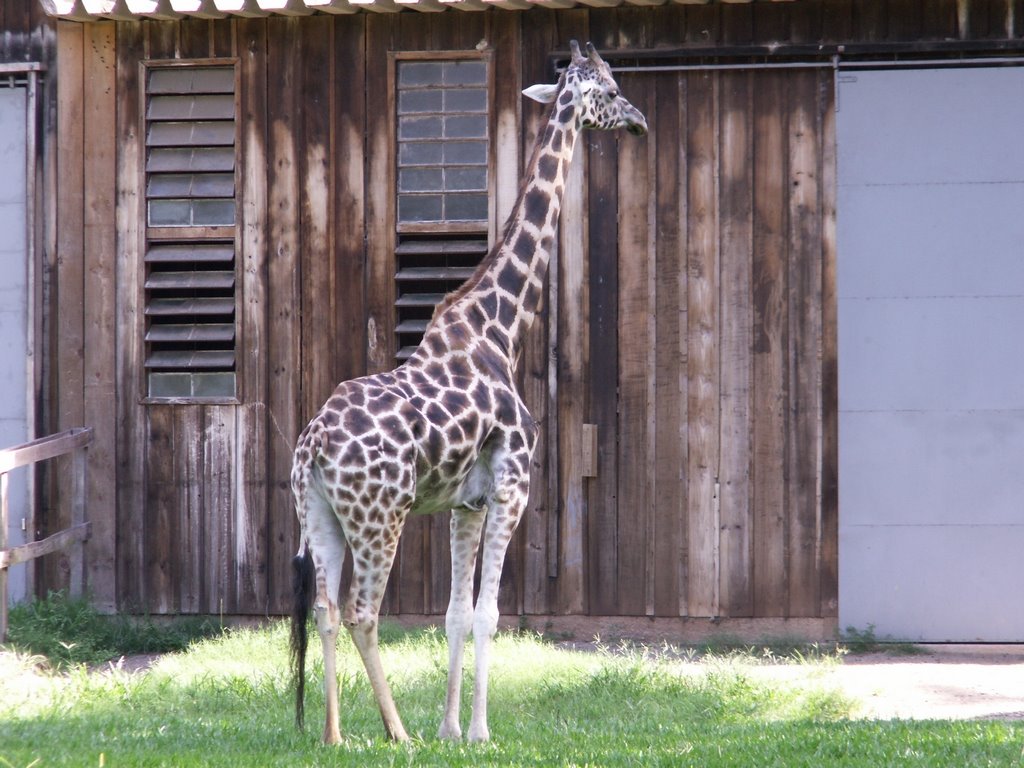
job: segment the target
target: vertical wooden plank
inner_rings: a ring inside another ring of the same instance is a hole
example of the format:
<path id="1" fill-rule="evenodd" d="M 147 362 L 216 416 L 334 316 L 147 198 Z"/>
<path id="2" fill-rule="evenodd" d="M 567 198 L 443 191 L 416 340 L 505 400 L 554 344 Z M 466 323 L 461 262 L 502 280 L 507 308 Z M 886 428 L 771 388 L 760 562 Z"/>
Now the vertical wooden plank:
<path id="1" fill-rule="evenodd" d="M 268 364 L 267 405 L 271 429 L 268 435 L 269 476 L 268 510 L 276 511 L 267 518 L 269 573 L 275 574 L 275 592 L 267 597 L 270 611 L 285 612 L 288 604 L 288 592 L 279 574 L 290 573 L 291 560 L 296 551 L 294 516 L 279 513 L 292 505 L 289 480 L 294 442 L 298 433 L 301 373 L 299 308 L 301 304 L 300 188 L 298 142 L 302 62 L 300 29 L 302 22 L 295 18 L 267 19 L 267 71 L 274 74 L 272 87 L 268 77 L 268 224 L 270 257 L 268 267 Z M 240 526 L 259 526 L 259 519 L 238 520 Z M 237 535 L 247 537 L 255 535 L 239 527 Z"/>
<path id="2" fill-rule="evenodd" d="M 787 90 L 789 105 L 789 301 L 789 352 L 788 417 L 788 522 L 789 602 L 787 616 L 817 616 L 820 605 L 818 559 L 820 547 L 819 508 L 821 389 L 819 354 L 821 339 L 821 218 L 819 186 L 820 129 L 818 101 L 820 82 L 816 71 L 792 73 Z"/>
<path id="3" fill-rule="evenodd" d="M 751 155 L 752 151 L 752 72 L 722 74 L 720 88 L 720 161 L 721 343 L 721 447 L 719 476 L 720 488 L 720 611 L 727 616 L 751 616 L 753 607 L 751 585 L 751 543 L 752 525 L 750 492 L 751 434 L 751 333 L 752 329 L 751 278 L 753 252 Z"/>
<path id="4" fill-rule="evenodd" d="M 721 10 L 721 36 L 723 44 L 730 45 L 748 44 L 752 41 L 754 33 L 754 18 L 758 7 L 751 3 L 724 5 Z"/>
<path id="5" fill-rule="evenodd" d="M 770 44 L 782 40 L 787 40 L 789 35 L 789 23 L 790 3 L 773 2 L 758 5 L 755 10 L 753 30 L 753 42 Z M 866 5 L 861 2 L 857 5 Z"/>
<path id="6" fill-rule="evenodd" d="M 557 332 L 558 314 L 558 268 L 560 253 L 554 253 L 549 268 L 549 277 L 545 286 L 545 305 L 524 345 L 519 374 L 524 401 L 533 416 L 541 426 L 542 432 L 532 459 L 530 495 L 518 539 L 525 541 L 523 588 L 526 612 L 544 613 L 552 606 L 561 611 L 564 585 L 560 575 L 559 531 L 562 511 L 559 490 L 559 431 L 557 400 L 558 383 L 553 362 L 551 345 Z M 506 199 L 506 214 L 510 212 L 522 184 L 523 165 L 530 157 L 547 110 L 516 92 L 503 97 L 507 105 L 510 100 L 514 106 L 506 106 L 501 120 L 516 133 L 506 139 L 517 146 L 514 168 L 504 168 L 507 183 L 514 186 L 514 196 Z M 522 27 L 521 82 L 523 86 L 550 81 L 551 75 L 546 66 L 547 56 L 556 44 L 552 27 L 544 23 L 544 13 L 539 17 L 524 17 Z M 504 219 L 495 222 L 496 237 L 504 232 Z M 521 111 L 521 134 L 518 125 L 507 125 Z"/>
<path id="7" fill-rule="evenodd" d="M 91 537 L 84 545 L 87 570 L 87 585 L 98 609 L 111 613 L 115 608 L 116 505 L 114 492 L 116 479 L 116 278 L 115 214 L 116 196 L 116 56 L 113 24 L 89 24 L 84 27 L 84 67 L 90 74 L 84 81 L 83 107 L 84 145 L 89 148 L 84 157 L 83 180 L 85 188 L 83 259 L 83 301 L 89 311 L 84 314 L 83 343 L 83 419 L 95 432 L 90 454 L 86 495 L 92 528 Z"/>
<path id="8" fill-rule="evenodd" d="M 587 152 L 588 235 L 591 283 L 590 300 L 590 422 L 598 426 L 598 476 L 588 483 L 588 584 L 590 615 L 618 615 L 619 495 L 618 409 L 619 353 L 619 295 L 618 176 L 617 135 L 605 132 L 583 133 L 580 141 Z M 617 32 L 615 21 L 605 14 L 591 13 L 591 37 L 601 51 L 614 45 Z"/>
<path id="9" fill-rule="evenodd" d="M 801 3 L 790 7 L 790 24 L 788 40 L 794 43 L 815 43 L 821 38 L 822 20 L 825 10 L 822 3 Z"/>
<path id="10" fill-rule="evenodd" d="M 558 258 L 551 275 L 553 295 L 557 295 L 557 316 L 552 305 L 548 328 L 550 401 L 557 406 L 551 413 L 551 439 L 549 447 L 550 508 L 557 511 L 548 535 L 549 566 L 557 564 L 558 583 L 555 598 L 556 609 L 565 613 L 582 613 L 590 610 L 587 582 L 589 540 L 588 535 L 588 483 L 583 480 L 583 428 L 589 418 L 587 413 L 590 337 L 590 235 L 589 158 L 586 148 L 589 133 L 585 131 L 578 138 L 568 170 L 560 220 L 560 238 Z M 564 14 L 560 12 L 548 30 L 550 50 L 563 49 L 570 39 L 590 39 L 589 11 L 575 10 Z"/>
<path id="11" fill-rule="evenodd" d="M 492 190 L 493 209 L 490 213 L 489 241 L 493 243 L 503 230 L 503 226 L 517 198 L 522 170 L 524 133 L 522 88 L 532 84 L 535 78 L 543 77 L 543 55 L 533 38 L 528 39 L 524 34 L 516 16 L 508 14 L 487 14 L 488 26 L 486 36 L 493 49 L 492 67 L 495 73 L 492 100 L 493 122 L 493 181 Z M 524 50 L 529 43 L 530 49 Z"/>
<path id="12" fill-rule="evenodd" d="M 375 116 L 376 128 L 367 134 L 367 185 L 365 206 L 367 226 L 367 328 L 367 369 L 370 374 L 393 368 L 394 340 L 394 251 L 395 241 L 393 201 L 394 177 L 394 108 L 389 79 L 388 52 L 392 49 L 393 17 L 389 14 L 373 14 L 366 18 L 367 63 L 366 72 L 367 114 Z"/>
<path id="13" fill-rule="evenodd" d="M 859 3 L 854 3 L 853 14 L 853 38 L 865 42 L 872 42 L 886 40 L 888 36 L 888 9 L 886 3 Z"/>
<path id="14" fill-rule="evenodd" d="M 145 411 L 148 423 L 144 469 L 146 475 L 143 542 L 143 564 L 145 575 L 145 609 L 153 613 L 162 614 L 177 611 L 178 568 L 181 558 L 177 550 L 179 530 L 178 519 L 180 508 L 178 496 L 180 488 L 175 481 L 175 456 L 176 452 L 175 409 L 179 406 L 149 405 Z"/>
<path id="15" fill-rule="evenodd" d="M 821 288 L 822 343 L 821 352 L 822 389 L 821 490 L 820 617 L 837 617 L 838 599 L 838 381 L 837 356 L 836 239 L 836 110 L 833 72 L 820 74 L 826 84 L 821 99 L 821 177 L 820 188 L 822 215 Z"/>
<path id="16" fill-rule="evenodd" d="M 300 46 L 305 59 L 327 63 L 326 69 L 304 67 L 300 69 L 299 98 L 301 116 L 295 126 L 297 131 L 296 148 L 299 162 L 300 194 L 299 220 L 300 224 L 301 282 L 302 307 L 301 320 L 302 355 L 301 365 L 302 381 L 301 420 L 304 424 L 329 396 L 336 385 L 332 355 L 334 340 L 325 327 L 337 314 L 338 309 L 333 289 L 335 285 L 333 247 L 336 228 L 330 225 L 334 188 L 330 165 L 333 156 L 334 128 L 333 98 L 337 87 L 331 55 L 333 20 L 330 16 L 316 16 L 303 21 L 300 28 Z"/>
<path id="17" fill-rule="evenodd" d="M 688 611 L 692 616 L 715 616 L 718 612 L 718 539 L 719 369 L 718 327 L 719 321 L 718 182 L 718 79 L 710 73 L 690 74 L 688 92 L 691 108 L 688 112 L 687 147 L 689 168 L 688 185 L 688 351 L 688 409 L 689 431 L 688 462 Z"/>
<path id="18" fill-rule="evenodd" d="M 957 19 L 956 0 L 931 0 L 928 4 L 928 10 L 923 14 L 922 27 L 922 38 L 942 40 L 955 38 L 957 34 Z"/>
<path id="19" fill-rule="evenodd" d="M 1024 3 L 1020 0 L 1007 0 L 1004 17 L 1005 21 L 1006 35 L 1009 39 L 1020 37 L 1024 28 Z"/>
<path id="20" fill-rule="evenodd" d="M 204 456 L 203 442 L 207 440 L 217 441 L 224 439 L 222 435 L 206 434 L 204 427 L 205 406 L 176 406 L 174 410 L 175 426 L 175 450 L 173 456 L 175 490 L 179 501 L 176 511 L 178 538 L 174 544 L 172 557 L 175 561 L 177 577 L 172 584 L 177 593 L 176 612 L 192 614 L 199 612 L 203 577 L 203 573 L 211 564 L 204 549 L 205 539 L 205 517 L 204 513 L 205 493 L 203 460 Z M 155 457 L 159 461 L 167 457 Z"/>
<path id="21" fill-rule="evenodd" d="M 333 261 L 337 309 L 334 328 L 334 380 L 341 381 L 363 375 L 367 371 L 366 256 L 365 180 L 364 173 L 366 155 L 364 138 L 367 129 L 365 88 L 366 68 L 365 15 L 334 19 L 334 40 L 332 52 L 336 84 L 334 99 L 334 148 L 332 155 L 335 192 L 333 227 L 335 231 Z M 339 80 L 338 73 L 345 73 Z"/>
<path id="22" fill-rule="evenodd" d="M 366 77 L 364 30 L 365 15 L 338 17 L 334 20 L 333 58 L 337 86 L 334 98 L 335 119 L 333 162 L 335 193 L 333 228 L 337 234 L 334 240 L 334 272 L 337 307 L 333 356 L 336 361 L 333 378 L 340 382 L 366 373 L 366 342 L 364 236 L 365 232 L 364 137 L 366 130 L 366 109 L 363 85 Z"/>
<path id="23" fill-rule="evenodd" d="M 57 221 L 57 255 L 56 278 L 59 301 L 56 307 L 53 385 L 57 400 L 57 431 L 83 425 L 84 421 L 84 239 L 84 111 L 84 87 L 85 25 L 61 22 L 58 26 L 58 45 L 62 53 L 58 60 L 57 107 L 60 116 L 57 137 L 57 207 L 61 214 Z M 66 469 L 69 459 L 58 459 L 58 504 L 45 516 L 46 533 L 54 533 L 68 526 L 69 492 Z M 49 558 L 44 562 L 45 582 L 50 589 L 59 589 L 66 585 L 66 573 L 61 572 L 58 558 Z"/>
<path id="24" fill-rule="evenodd" d="M 236 480 L 232 513 L 224 522 L 226 570 L 220 592 L 226 611 L 258 614 L 267 611 L 267 583 L 290 582 L 290 572 L 268 572 L 270 519 L 282 520 L 282 525 L 295 518 L 290 503 L 282 508 L 271 503 L 270 440 L 280 441 L 281 435 L 269 431 L 268 372 L 271 356 L 268 314 L 270 304 L 268 220 L 268 155 L 266 147 L 268 127 L 267 23 L 262 20 L 238 20 L 240 70 L 239 117 L 241 192 L 238 243 L 241 266 L 241 313 L 239 348 L 255 352 L 239 355 L 240 392 L 244 402 L 236 416 L 234 473 Z M 284 499 L 279 492 L 273 497 L 276 503 Z"/>
<path id="25" fill-rule="evenodd" d="M 648 245 L 648 205 L 650 186 L 646 141 L 622 137 L 618 149 L 618 183 L 619 253 L 628 255 L 619 264 L 619 333 L 623 343 L 619 344 L 619 392 L 618 425 L 620 459 L 618 484 L 620 497 L 624 502 L 618 507 L 618 612 L 623 615 L 642 615 L 647 613 L 648 540 L 653 521 L 653 509 L 651 495 L 653 466 L 648 445 L 653 419 L 650 409 L 653 404 L 648 384 L 653 381 L 654 349 L 651 324 L 653 297 L 650 288 L 651 260 Z M 647 102 L 640 79 L 623 75 L 619 80 L 623 90 L 644 110 Z"/>
<path id="26" fill-rule="evenodd" d="M 179 21 L 147 21 L 144 27 L 147 36 L 148 48 L 147 57 L 155 59 L 174 58 L 180 55 L 180 32 Z"/>
<path id="27" fill-rule="evenodd" d="M 584 163 L 582 158 L 570 166 L 563 203 L 558 259 L 552 276 L 553 288 L 558 294 L 557 313 L 549 330 L 558 349 L 553 374 L 556 380 L 555 400 L 557 425 L 553 435 L 556 441 L 549 448 L 558 458 L 549 464 L 556 476 L 549 479 L 556 489 L 560 513 L 556 516 L 557 529 L 547 537 L 549 568 L 541 572 L 558 574 L 559 611 L 578 614 L 584 610 L 586 594 L 584 589 L 585 515 L 584 483 L 582 476 L 582 432 L 584 423 L 586 354 L 589 343 L 587 308 L 588 295 L 586 253 Z M 558 565 L 552 572 L 552 561 Z"/>
<path id="28" fill-rule="evenodd" d="M 230 583 L 229 572 L 232 556 L 231 545 L 231 528 L 235 507 L 236 473 L 241 470 L 233 458 L 238 446 L 236 420 L 243 410 L 233 406 L 206 406 L 204 428 L 199 444 L 200 455 L 196 458 L 203 475 L 197 480 L 203 489 L 201 539 L 202 566 L 199 573 L 197 603 L 199 613 L 223 615 L 227 611 Z"/>
<path id="29" fill-rule="evenodd" d="M 917 39 L 921 32 L 922 18 L 922 0 L 888 0 L 885 7 L 888 23 L 889 40 L 902 42 Z M 969 6 L 974 7 L 979 3 L 971 2 Z"/>
<path id="30" fill-rule="evenodd" d="M 656 247 L 655 335 L 655 407 L 654 504 L 656 511 L 652 533 L 654 538 L 654 612 L 660 616 L 678 616 L 686 602 L 683 584 L 685 557 L 685 524 L 687 501 L 685 475 L 687 462 L 685 376 L 687 361 L 686 334 L 686 228 L 680 225 L 686 220 L 686 153 L 680 150 L 686 140 L 685 133 L 683 76 L 673 73 L 655 77 L 654 116 L 647 115 L 655 145 Z"/>
<path id="31" fill-rule="evenodd" d="M 195 59 L 208 58 L 212 56 L 211 25 L 211 20 L 194 18 L 184 18 L 179 22 L 180 36 L 180 57 L 187 59 L 191 58 Z"/>
<path id="32" fill-rule="evenodd" d="M 117 417 L 117 533 L 116 552 L 117 582 L 116 597 L 119 609 L 139 609 L 144 605 L 146 593 L 145 552 L 145 474 L 146 428 L 145 407 L 139 404 L 142 358 L 140 325 L 143 321 L 140 300 L 142 249 L 140 229 L 144 220 L 143 202 L 140 195 L 142 154 L 140 131 L 141 87 L 139 62 L 142 58 L 144 45 L 143 22 L 118 22 L 116 26 L 117 63 L 115 92 L 122 94 L 117 111 L 117 204 L 116 209 L 117 253 L 115 261 L 116 301 L 120 326 L 116 362 L 118 395 L 116 399 Z"/>
<path id="33" fill-rule="evenodd" d="M 239 55 L 237 40 L 238 29 L 235 22 L 241 22 L 243 19 L 224 18 L 226 19 L 210 20 L 210 57 L 227 57 Z"/>
<path id="34" fill-rule="evenodd" d="M 553 320 L 551 330 L 557 350 L 557 444 L 549 448 L 557 453 L 558 473 L 554 480 L 561 506 L 557 541 L 548 540 L 548 547 L 558 547 L 559 609 L 567 613 L 582 613 L 585 609 L 585 503 L 582 460 L 586 386 L 587 356 L 589 345 L 589 272 L 586 255 L 588 250 L 586 220 L 585 154 L 578 151 L 569 168 L 562 205 L 558 257 L 553 277 L 558 293 L 558 314 Z"/>
<path id="35" fill-rule="evenodd" d="M 332 226 L 336 233 L 333 245 L 335 292 L 337 304 L 334 329 L 334 378 L 336 382 L 366 374 L 366 274 L 365 163 L 366 103 L 364 90 L 366 71 L 365 15 L 351 17 L 339 17 L 334 20 L 333 56 L 336 87 L 334 98 L 334 148 L 332 154 L 335 194 Z M 338 73 L 345 73 L 339 80 Z"/>
<path id="36" fill-rule="evenodd" d="M 28 59 L 36 61 L 43 61 L 52 66 L 54 61 L 55 39 L 54 28 L 56 24 L 54 19 L 45 13 L 41 3 L 27 2 L 30 16 L 29 27 L 33 34 L 28 36 Z"/>
<path id="37" fill-rule="evenodd" d="M 785 434 L 785 388 L 787 337 L 786 294 L 786 246 L 788 206 L 785 97 L 786 76 L 777 72 L 758 73 L 754 96 L 754 258 L 752 278 L 754 313 L 753 348 L 753 469 L 752 494 L 754 509 L 754 616 L 784 616 L 787 608 L 786 511 L 784 476 L 786 451 Z"/>
<path id="38" fill-rule="evenodd" d="M 70 526 L 76 527 L 84 523 L 86 517 L 87 449 L 83 448 L 75 451 L 71 458 L 71 503 Z M 66 555 L 69 562 L 70 573 L 69 578 L 69 594 L 73 597 L 81 597 L 86 594 L 84 546 L 75 543 Z M 5 583 L 3 598 L 5 605 L 7 599 Z M 4 489 L 4 505 L 6 508 L 6 489 Z M 3 523 L 7 524 L 7 515 L 5 514 Z"/>
<path id="39" fill-rule="evenodd" d="M 711 45 L 720 42 L 722 33 L 722 18 L 723 12 L 722 3 L 710 3 L 697 5 L 686 5 L 684 9 L 686 13 L 686 38 L 687 42 Z"/>
<path id="40" fill-rule="evenodd" d="M 822 22 L 821 41 L 831 43 L 843 43 L 852 39 L 853 12 L 854 0 L 833 0 L 823 15 Z"/>
<path id="41" fill-rule="evenodd" d="M 334 240 L 336 228 L 331 225 L 331 213 L 334 208 L 334 176 L 330 168 L 334 138 L 334 99 L 338 86 L 332 53 L 334 22 L 333 17 L 322 15 L 302 19 L 298 34 L 303 59 L 325 62 L 324 68 L 298 67 L 296 75 L 299 99 L 294 127 L 300 191 L 299 222 L 301 293 L 302 309 L 299 326 L 302 341 L 299 371 L 300 397 L 293 441 L 302 427 L 328 398 L 336 385 L 332 352 L 335 342 L 330 332 L 338 312 L 337 298 L 334 294 L 335 278 Z M 289 526 L 282 515 L 280 530 L 284 540 L 273 544 L 294 553 L 298 547 L 298 528 L 293 516 Z M 271 594 L 288 601 L 291 583 L 291 573 L 275 569 L 271 574 Z"/>

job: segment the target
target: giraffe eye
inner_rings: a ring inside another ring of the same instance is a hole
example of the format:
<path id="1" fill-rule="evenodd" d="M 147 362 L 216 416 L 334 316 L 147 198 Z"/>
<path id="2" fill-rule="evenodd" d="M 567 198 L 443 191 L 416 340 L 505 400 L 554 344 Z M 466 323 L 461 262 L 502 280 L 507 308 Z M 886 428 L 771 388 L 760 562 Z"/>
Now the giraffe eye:
<path id="1" fill-rule="evenodd" d="M 615 100 L 619 95 L 618 89 L 610 89 L 608 92 L 608 98 L 611 100 Z"/>

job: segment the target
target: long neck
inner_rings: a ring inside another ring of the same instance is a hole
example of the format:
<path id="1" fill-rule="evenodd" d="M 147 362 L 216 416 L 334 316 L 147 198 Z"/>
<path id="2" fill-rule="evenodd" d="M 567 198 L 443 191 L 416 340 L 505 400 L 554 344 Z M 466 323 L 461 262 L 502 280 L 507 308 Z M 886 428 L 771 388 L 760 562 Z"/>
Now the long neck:
<path id="1" fill-rule="evenodd" d="M 461 292 L 453 298 L 453 306 L 463 309 L 465 316 L 476 315 L 483 326 L 481 330 L 515 362 L 525 333 L 531 326 L 540 308 L 545 276 L 555 242 L 557 224 L 566 176 L 580 128 L 578 113 L 569 90 L 563 89 L 552 106 L 546 125 L 539 135 L 526 170 L 518 199 L 508 219 L 502 239 Z"/>

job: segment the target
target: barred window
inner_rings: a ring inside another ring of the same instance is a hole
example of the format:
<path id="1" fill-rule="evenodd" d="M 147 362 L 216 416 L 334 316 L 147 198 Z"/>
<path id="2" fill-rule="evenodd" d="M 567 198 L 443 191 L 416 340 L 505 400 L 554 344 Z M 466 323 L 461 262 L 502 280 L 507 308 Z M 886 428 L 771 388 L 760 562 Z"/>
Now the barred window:
<path id="1" fill-rule="evenodd" d="M 152 66 L 146 70 L 145 146 L 146 249 L 145 254 L 145 361 L 148 397 L 164 399 L 222 399 L 236 396 L 236 261 L 235 257 L 236 183 L 235 67 L 202 65 Z"/>

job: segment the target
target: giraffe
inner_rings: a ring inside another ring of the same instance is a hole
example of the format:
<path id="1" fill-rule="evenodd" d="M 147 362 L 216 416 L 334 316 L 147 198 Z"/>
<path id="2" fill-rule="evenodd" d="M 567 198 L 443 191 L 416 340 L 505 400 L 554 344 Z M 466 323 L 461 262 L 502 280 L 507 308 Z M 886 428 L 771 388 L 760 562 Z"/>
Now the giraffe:
<path id="1" fill-rule="evenodd" d="M 475 641 L 475 673 L 469 739 L 486 742 L 489 650 L 498 622 L 498 589 L 505 552 L 527 502 L 531 457 L 540 431 L 516 388 L 515 374 L 524 336 L 540 309 L 543 283 L 555 238 L 561 198 L 576 139 L 582 128 L 625 129 L 639 136 L 647 132 L 646 118 L 621 95 L 610 70 L 589 42 L 584 56 L 575 40 L 571 42 L 571 62 L 557 84 L 539 84 L 522 91 L 529 98 L 551 105 L 545 126 L 539 134 L 518 197 L 500 239 L 465 284 L 440 302 L 417 350 L 396 370 L 342 382 L 299 436 L 290 480 L 301 530 L 300 550 L 293 562 L 295 593 L 291 638 L 297 725 L 302 726 L 307 620 L 311 609 L 323 647 L 326 709 L 323 741 L 340 742 L 335 646 L 341 622 L 347 627 L 366 669 L 389 738 L 408 739 L 380 662 L 377 633 L 379 608 L 406 517 L 451 510 L 451 596 L 445 619 L 449 658 L 446 700 L 439 738 L 461 739 L 460 704 L 464 647 L 470 633 Z M 339 603 L 342 566 L 348 552 L 353 558 L 351 586 L 343 611 Z M 473 578 L 481 537 L 483 541 L 479 594 L 473 607 Z"/>

